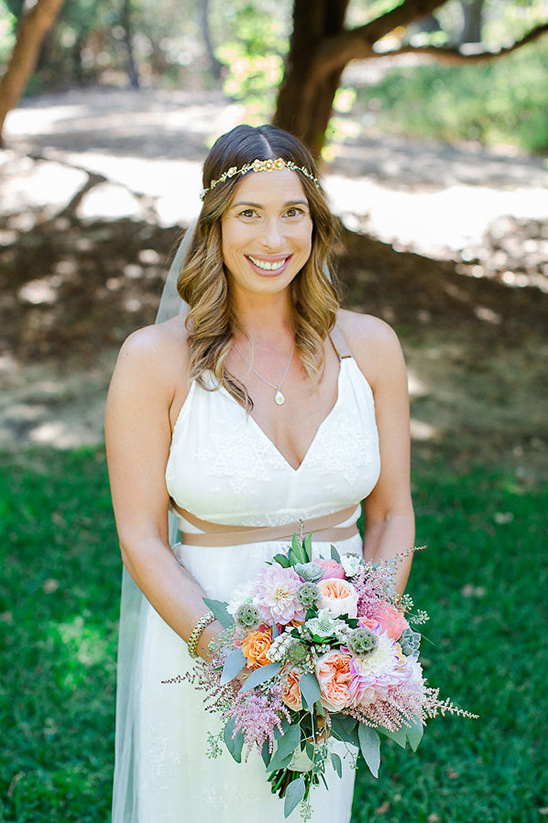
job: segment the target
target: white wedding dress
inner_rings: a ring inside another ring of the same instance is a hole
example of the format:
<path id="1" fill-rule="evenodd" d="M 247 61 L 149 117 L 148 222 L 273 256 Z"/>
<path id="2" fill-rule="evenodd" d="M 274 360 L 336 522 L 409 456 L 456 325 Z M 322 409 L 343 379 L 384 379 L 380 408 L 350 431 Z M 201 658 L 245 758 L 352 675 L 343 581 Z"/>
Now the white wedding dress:
<path id="1" fill-rule="evenodd" d="M 359 511 L 358 503 L 371 492 L 379 476 L 379 449 L 372 390 L 351 356 L 340 360 L 337 402 L 320 426 L 300 467 L 294 470 L 250 415 L 223 389 L 208 392 L 193 382 L 174 429 L 166 475 L 167 489 L 176 503 L 204 520 L 233 525 L 274 526 L 328 514 L 356 504 L 356 514 L 345 525 L 354 521 Z M 193 665 L 185 643 L 143 599 L 139 647 L 133 659 L 133 668 L 120 723 L 129 721 L 130 731 L 117 741 L 121 763 L 117 763 L 113 823 L 284 823 L 283 801 L 271 793 L 262 758 L 254 751 L 246 762 L 235 763 L 226 749 L 218 759 L 208 758 L 208 732 L 219 732 L 219 715 L 204 711 L 202 693 L 189 684 L 166 685 L 161 682 L 186 672 Z M 219 548 L 208 548 L 177 544 L 172 548 L 179 560 L 201 585 L 209 597 L 228 601 L 236 587 L 256 574 L 264 562 L 288 546 L 288 540 Z M 346 758 L 342 780 L 328 766 L 327 777 L 329 792 L 322 785 L 312 790 L 312 823 L 349 823 L 355 774 L 341 744 L 331 741 Z M 361 553 L 361 539 L 357 536 L 337 543 L 339 552 Z M 315 543 L 315 552 L 330 558 L 330 544 Z M 183 521 L 184 532 L 197 530 Z M 300 820 L 298 807 L 289 820 Z"/>

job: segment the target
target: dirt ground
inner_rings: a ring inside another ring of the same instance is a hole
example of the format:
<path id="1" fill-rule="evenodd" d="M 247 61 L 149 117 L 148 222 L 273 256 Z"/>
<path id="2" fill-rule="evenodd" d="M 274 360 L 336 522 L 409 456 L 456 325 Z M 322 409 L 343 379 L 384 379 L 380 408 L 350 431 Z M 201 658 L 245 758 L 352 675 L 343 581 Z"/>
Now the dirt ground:
<path id="1" fill-rule="evenodd" d="M 10 116 L 5 150 L 0 152 L 0 386 L 0 449 L 47 443 L 64 448 L 101 441 L 104 397 L 118 346 L 131 330 L 153 321 L 171 247 L 198 206 L 199 166 L 213 137 L 236 123 L 241 112 L 217 94 L 145 93 L 93 90 L 30 100 Z M 541 159 L 505 155 L 472 146 L 434 146 L 364 134 L 338 148 L 338 157 L 326 172 L 326 186 L 343 227 L 339 271 L 349 306 L 381 316 L 398 327 L 409 365 L 415 454 L 427 458 L 441 448 L 462 467 L 476 460 L 509 465 L 524 482 L 548 477 L 548 432 L 546 363 L 548 354 L 548 202 L 545 166 Z"/>

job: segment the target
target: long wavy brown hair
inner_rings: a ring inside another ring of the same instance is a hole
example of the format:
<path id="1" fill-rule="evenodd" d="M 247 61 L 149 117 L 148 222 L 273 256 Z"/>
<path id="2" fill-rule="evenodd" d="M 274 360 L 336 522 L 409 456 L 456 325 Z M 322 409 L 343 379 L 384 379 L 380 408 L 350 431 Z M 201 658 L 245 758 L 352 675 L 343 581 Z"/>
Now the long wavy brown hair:
<path id="1" fill-rule="evenodd" d="M 191 308 L 186 319 L 190 350 L 190 377 L 195 378 L 202 387 L 211 389 L 211 383 L 204 378 L 207 371 L 215 376 L 215 386 L 222 385 L 249 411 L 253 406 L 244 385 L 233 377 L 225 366 L 235 329 L 241 329 L 232 306 L 230 290 L 221 252 L 221 219 L 232 202 L 242 176 L 236 175 L 219 184 L 205 194 L 197 225 L 178 279 L 178 292 Z M 295 332 L 295 349 L 309 378 L 317 383 L 321 377 L 325 363 L 324 343 L 335 322 L 339 303 L 338 289 L 332 279 L 331 256 L 335 233 L 335 221 L 329 210 L 325 194 L 319 185 L 304 174 L 299 174 L 309 205 L 313 226 L 311 255 L 292 283 Z M 282 158 L 308 170 L 317 178 L 314 160 L 300 141 L 285 131 L 269 125 L 255 127 L 241 125 L 217 139 L 204 163 L 203 184 L 205 190 L 232 166 L 238 168 L 257 159 L 261 160 Z"/>

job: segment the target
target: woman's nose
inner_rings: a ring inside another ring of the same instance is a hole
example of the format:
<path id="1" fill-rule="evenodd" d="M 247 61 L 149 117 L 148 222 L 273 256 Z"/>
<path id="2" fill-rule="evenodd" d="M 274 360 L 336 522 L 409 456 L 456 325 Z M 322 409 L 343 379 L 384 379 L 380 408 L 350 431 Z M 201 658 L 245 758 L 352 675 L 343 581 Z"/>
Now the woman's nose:
<path id="1" fill-rule="evenodd" d="M 262 241 L 265 247 L 273 249 L 278 249 L 283 242 L 283 236 L 282 227 L 279 220 L 275 218 L 264 221 L 263 230 Z"/>

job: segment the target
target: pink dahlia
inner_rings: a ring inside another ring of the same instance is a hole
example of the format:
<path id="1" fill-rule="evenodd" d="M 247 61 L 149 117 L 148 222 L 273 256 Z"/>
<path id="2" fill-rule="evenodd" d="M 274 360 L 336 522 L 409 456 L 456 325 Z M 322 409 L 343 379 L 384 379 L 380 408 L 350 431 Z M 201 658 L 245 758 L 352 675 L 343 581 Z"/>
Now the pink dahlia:
<path id="1" fill-rule="evenodd" d="M 375 650 L 363 658 L 352 658 L 350 665 L 351 680 L 349 690 L 353 705 L 367 705 L 381 699 L 387 699 L 391 689 L 409 680 L 412 673 L 407 667 L 407 661 L 397 643 L 389 637 L 387 633 L 380 630 L 380 626 L 376 629 L 371 629 L 377 634 L 379 642 Z"/>
<path id="2" fill-rule="evenodd" d="M 262 618 L 271 626 L 273 622 L 285 625 L 293 620 L 298 621 L 304 621 L 305 611 L 297 596 L 297 592 L 302 584 L 300 577 L 290 568 L 285 569 L 276 564 L 267 567 L 256 577 L 254 587 L 257 600 L 257 606 Z"/>

